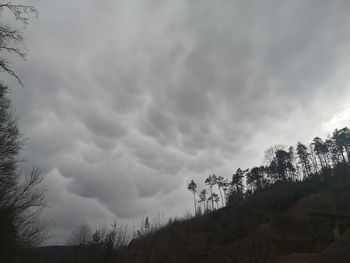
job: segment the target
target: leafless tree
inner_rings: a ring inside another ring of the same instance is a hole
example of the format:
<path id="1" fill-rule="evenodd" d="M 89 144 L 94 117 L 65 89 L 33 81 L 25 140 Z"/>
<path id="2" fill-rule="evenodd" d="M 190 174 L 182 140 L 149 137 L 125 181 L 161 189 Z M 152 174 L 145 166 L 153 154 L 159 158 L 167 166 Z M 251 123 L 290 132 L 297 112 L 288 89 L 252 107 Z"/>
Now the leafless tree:
<path id="1" fill-rule="evenodd" d="M 45 237 L 47 226 L 40 219 L 41 210 L 45 207 L 45 192 L 40 186 L 42 181 L 42 177 L 38 168 L 34 168 L 28 173 L 24 172 L 22 168 L 25 161 L 20 155 L 24 142 L 23 136 L 19 131 L 16 121 L 12 116 L 11 103 L 7 95 L 8 91 L 8 87 L 0 83 L 0 226 L 0 250 L 4 249 L 7 252 L 24 247 L 29 247 L 38 245 Z"/>
<path id="2" fill-rule="evenodd" d="M 0 20 L 0 71 L 5 72 L 16 78 L 22 86 L 21 81 L 17 74 L 13 71 L 9 65 L 9 61 L 3 56 L 6 54 L 13 54 L 18 56 L 24 59 L 26 55 L 24 42 L 24 38 L 22 32 L 18 29 Z M 0 0 L 0 14 L 8 12 L 8 13 L 12 14 L 15 20 L 20 22 L 22 25 L 26 26 L 29 22 L 30 16 L 33 15 L 37 16 L 38 12 L 36 8 L 32 6 L 26 5 L 14 4 L 10 2 L 7 2 Z"/>
<path id="3" fill-rule="evenodd" d="M 287 146 L 285 145 L 279 144 L 269 147 L 266 151 L 265 149 L 264 156 L 264 161 L 266 165 L 270 165 L 270 163 L 274 160 L 276 152 L 279 150 L 286 150 L 287 148 Z"/>
<path id="4" fill-rule="evenodd" d="M 77 227 L 73 230 L 71 234 L 68 238 L 66 244 L 72 246 L 87 246 L 92 240 L 93 235 L 92 234 L 91 228 L 86 224 L 81 224 L 81 225 Z"/>

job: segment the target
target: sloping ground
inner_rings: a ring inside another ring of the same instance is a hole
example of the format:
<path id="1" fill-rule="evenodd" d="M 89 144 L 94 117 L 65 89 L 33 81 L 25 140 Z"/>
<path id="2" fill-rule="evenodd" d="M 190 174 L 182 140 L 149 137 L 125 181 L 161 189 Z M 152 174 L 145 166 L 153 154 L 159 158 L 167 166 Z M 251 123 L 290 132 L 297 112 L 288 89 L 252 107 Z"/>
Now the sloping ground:
<path id="1" fill-rule="evenodd" d="M 350 263 L 350 229 L 348 229 L 340 238 L 330 245 L 324 250 L 319 253 L 304 253 L 289 255 L 282 257 L 277 260 L 278 263 L 292 263 L 296 262 L 301 263 Z"/>
<path id="2" fill-rule="evenodd" d="M 182 229 L 176 229 L 178 235 L 173 235 L 169 234 L 169 238 L 165 238 L 157 235 L 136 242 L 130 248 L 128 260 L 124 262 L 268 262 L 267 259 L 271 259 L 297 252 L 298 253 L 320 251 L 333 241 L 333 229 L 331 225 L 323 222 L 319 223 L 317 228 L 310 227 L 310 220 L 290 217 L 291 216 L 274 216 L 269 222 L 259 225 L 242 238 L 234 240 L 225 240 L 225 236 L 219 232 L 208 231 L 200 233 L 187 232 Z"/>
<path id="3" fill-rule="evenodd" d="M 350 229 L 348 229 L 342 236 L 342 237 L 329 246 L 325 250 L 320 253 L 321 262 L 332 263 L 341 263 L 350 262 Z"/>
<path id="4" fill-rule="evenodd" d="M 299 263 L 350 262 L 350 230 L 344 231 L 350 227 L 350 220 L 339 222 L 339 227 L 341 238 L 334 243 L 334 232 L 335 222 L 326 218 L 319 218 L 310 216 L 310 212 L 334 213 L 350 213 L 350 197 L 349 184 L 330 184 L 321 191 L 307 192 L 311 184 L 302 186 L 304 192 L 299 196 L 300 188 L 293 186 L 297 197 L 290 201 L 290 192 L 286 195 L 286 186 L 276 187 L 273 191 L 266 192 L 240 207 L 224 208 L 198 218 L 176 222 L 165 227 L 140 239 L 132 241 L 123 258 L 122 262 L 231 262 L 257 263 L 278 262 L 284 263 L 295 262 Z"/>
<path id="5" fill-rule="evenodd" d="M 323 212 L 334 213 L 338 212 L 337 205 L 335 199 L 335 195 L 334 193 L 326 192 L 321 192 L 317 193 L 313 193 L 304 197 L 299 200 L 292 206 L 291 207 L 288 212 L 287 215 L 292 216 L 297 216 L 304 217 L 309 215 L 311 211 L 316 211 Z"/>

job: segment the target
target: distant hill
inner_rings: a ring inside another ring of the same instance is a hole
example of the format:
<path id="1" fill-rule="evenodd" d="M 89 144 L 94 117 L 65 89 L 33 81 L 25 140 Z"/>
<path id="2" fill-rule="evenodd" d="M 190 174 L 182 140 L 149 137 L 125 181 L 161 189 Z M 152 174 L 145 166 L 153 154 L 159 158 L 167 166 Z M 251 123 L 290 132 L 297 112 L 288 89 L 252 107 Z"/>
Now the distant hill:
<path id="1" fill-rule="evenodd" d="M 73 250 L 76 247 L 70 246 L 41 246 L 43 247 L 38 247 L 36 250 L 36 252 L 40 257 L 45 258 L 55 258 L 63 256 L 66 253 Z"/>

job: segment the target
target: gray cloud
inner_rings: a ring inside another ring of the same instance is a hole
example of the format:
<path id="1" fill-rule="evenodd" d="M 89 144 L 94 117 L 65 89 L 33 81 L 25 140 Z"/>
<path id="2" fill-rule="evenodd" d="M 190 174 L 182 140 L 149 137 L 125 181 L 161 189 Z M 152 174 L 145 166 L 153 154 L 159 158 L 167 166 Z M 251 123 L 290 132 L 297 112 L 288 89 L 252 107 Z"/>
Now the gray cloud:
<path id="1" fill-rule="evenodd" d="M 15 62 L 15 67 L 25 84 L 25 89 L 13 88 L 13 97 L 20 126 L 29 139 L 23 155 L 43 169 L 50 207 L 44 215 L 49 219 L 57 219 L 53 231 L 56 235 L 52 242 L 63 242 L 66 233 L 78 222 L 96 223 L 116 218 L 133 221 L 161 210 L 168 216 L 180 215 L 191 208 L 190 196 L 185 186 L 191 178 L 201 182 L 211 172 L 229 177 L 234 169 L 260 163 L 265 148 L 276 143 L 294 144 L 299 140 L 309 141 L 315 135 L 323 136 L 339 125 L 349 125 L 350 74 L 349 59 L 350 32 L 348 15 L 350 7 L 347 1 L 207 1 L 111 1 L 102 3 L 95 1 L 38 1 L 34 3 L 40 11 L 40 17 L 32 22 L 26 30 L 29 53 L 27 62 Z"/>

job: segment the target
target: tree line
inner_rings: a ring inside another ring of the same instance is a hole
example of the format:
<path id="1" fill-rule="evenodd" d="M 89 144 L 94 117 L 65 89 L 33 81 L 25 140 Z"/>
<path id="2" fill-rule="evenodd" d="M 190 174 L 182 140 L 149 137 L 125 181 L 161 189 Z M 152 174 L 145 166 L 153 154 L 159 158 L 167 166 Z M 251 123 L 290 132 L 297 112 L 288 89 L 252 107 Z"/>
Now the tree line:
<path id="1" fill-rule="evenodd" d="M 230 205 L 240 202 L 256 192 L 267 188 L 279 182 L 298 182 L 310 179 L 316 176 L 320 176 L 325 174 L 332 175 L 335 167 L 350 164 L 350 131 L 348 127 L 340 129 L 335 129 L 334 132 L 325 139 L 316 136 L 309 144 L 298 142 L 295 146 L 277 145 L 271 147 L 265 151 L 265 159 L 266 165 L 255 166 L 247 169 L 238 168 L 233 174 L 231 179 L 226 179 L 220 176 L 214 174 L 210 175 L 204 180 L 207 187 L 199 191 L 196 183 L 192 179 L 187 187 L 193 195 L 195 214 L 198 214 L 199 206 L 206 212 L 219 208 L 221 198 L 221 206 Z M 219 194 L 214 192 L 215 187 Z"/>
<path id="2" fill-rule="evenodd" d="M 40 187 L 42 177 L 38 168 L 33 167 L 31 171 L 27 172 L 23 171 L 23 165 L 25 161 L 21 154 L 25 141 L 23 134 L 19 131 L 16 120 L 13 115 L 13 110 L 11 101 L 9 97 L 10 88 L 0 78 L 0 262 L 8 262 L 10 258 L 17 257 L 20 251 L 33 247 L 39 244 L 44 240 L 46 232 L 46 226 L 40 219 L 41 210 L 45 207 L 45 192 Z M 20 85 L 23 85 L 16 73 L 11 69 L 9 61 L 5 58 L 10 54 L 18 55 L 23 58 L 25 55 L 23 42 L 24 38 L 21 31 L 0 20 L 0 71 L 13 77 L 18 80 Z M 13 4 L 9 2 L 0 1 L 0 14 L 6 14 L 18 21 L 24 25 L 28 24 L 29 18 L 31 14 L 37 15 L 37 10 L 31 6 Z"/>

